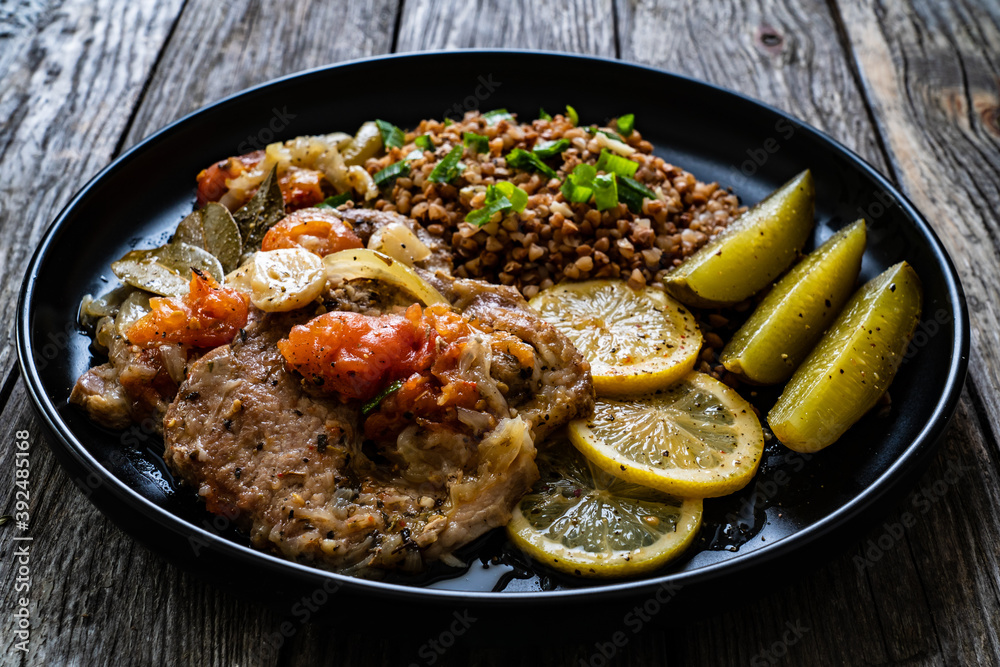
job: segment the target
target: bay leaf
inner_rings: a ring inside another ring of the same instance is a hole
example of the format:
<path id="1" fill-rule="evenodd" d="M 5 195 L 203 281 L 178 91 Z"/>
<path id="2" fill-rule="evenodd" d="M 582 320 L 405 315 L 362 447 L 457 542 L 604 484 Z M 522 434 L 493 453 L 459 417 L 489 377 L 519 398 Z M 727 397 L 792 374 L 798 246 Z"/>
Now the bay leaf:
<path id="1" fill-rule="evenodd" d="M 181 221 L 171 241 L 179 241 L 205 249 L 217 258 L 221 264 L 225 273 L 234 270 L 238 265 L 242 250 L 242 239 L 239 228 L 233 216 L 226 207 L 215 202 L 210 202 L 203 208 L 193 212 Z"/>
<path id="2" fill-rule="evenodd" d="M 235 212 L 233 216 L 237 225 L 243 241 L 242 248 L 241 262 L 246 260 L 253 252 L 260 250 L 262 241 L 267 231 L 277 222 L 285 217 L 285 210 L 283 197 L 278 182 L 275 165 L 261 184 L 254 196 L 243 206 Z"/>
<path id="3" fill-rule="evenodd" d="M 221 262 L 209 252 L 197 246 L 180 241 L 176 241 L 155 249 L 133 250 L 111 265 L 112 270 L 118 278 L 127 284 L 163 296 L 177 296 L 187 293 L 191 276 L 191 269 L 199 269 L 209 274 L 221 284 L 224 278 Z"/>

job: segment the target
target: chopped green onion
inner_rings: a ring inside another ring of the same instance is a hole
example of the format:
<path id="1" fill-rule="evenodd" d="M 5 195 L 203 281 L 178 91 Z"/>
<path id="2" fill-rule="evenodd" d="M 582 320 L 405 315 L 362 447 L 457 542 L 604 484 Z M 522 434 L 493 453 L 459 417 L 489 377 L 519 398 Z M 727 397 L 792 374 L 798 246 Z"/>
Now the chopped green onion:
<path id="1" fill-rule="evenodd" d="M 593 182 L 594 188 L 595 204 L 598 210 L 601 211 L 617 206 L 619 204 L 616 177 L 614 173 L 600 175 L 594 178 Z"/>
<path id="2" fill-rule="evenodd" d="M 384 147 L 387 150 L 392 147 L 402 147 L 405 142 L 405 136 L 401 129 L 391 123 L 376 118 L 375 122 L 380 132 Z"/>
<path id="3" fill-rule="evenodd" d="M 638 163 L 613 153 L 606 148 L 603 148 L 596 165 L 596 170 L 608 173 L 614 173 L 620 176 L 625 176 L 630 177 L 634 176 L 638 168 Z"/>
<path id="4" fill-rule="evenodd" d="M 622 175 L 619 179 L 620 186 L 618 192 L 620 201 L 624 202 L 633 213 L 639 213 L 642 209 L 642 204 L 644 199 L 657 199 L 656 193 L 644 185 L 629 177 Z"/>
<path id="5" fill-rule="evenodd" d="M 415 145 L 422 150 L 427 151 L 433 151 L 434 147 L 433 143 L 429 134 L 425 134 L 417 137 L 414 141 Z"/>
<path id="6" fill-rule="evenodd" d="M 618 130 L 624 137 L 628 137 L 632 132 L 634 128 L 634 114 L 626 114 L 617 118 L 617 126 Z"/>
<path id="7" fill-rule="evenodd" d="M 351 200 L 352 194 L 349 192 L 339 194 L 329 197 L 315 207 L 317 208 L 324 209 L 335 209 L 347 202 Z"/>
<path id="8" fill-rule="evenodd" d="M 428 176 L 429 181 L 437 183 L 447 183 L 454 179 L 459 173 L 458 165 L 463 153 L 463 145 L 455 145 L 445 157 L 441 159 Z"/>
<path id="9" fill-rule="evenodd" d="M 376 410 L 382 402 L 392 394 L 399 390 L 404 384 L 402 380 L 396 380 L 369 401 L 363 404 L 361 411 L 363 416 L 367 416 Z"/>
<path id="10" fill-rule="evenodd" d="M 488 152 L 489 148 L 489 139 L 487 136 L 478 134 L 473 132 L 463 132 L 463 144 L 474 153 L 479 153 Z"/>
<path id="11" fill-rule="evenodd" d="M 455 123 L 453 120 L 449 118 L 445 118 L 444 122 L 444 126 L 447 127 Z"/>
<path id="12" fill-rule="evenodd" d="M 505 181 L 501 181 L 492 187 L 502 195 L 508 199 L 514 212 L 520 212 L 524 210 L 528 200 L 528 194 L 524 190 L 509 182 Z M 489 187 L 487 191 L 487 197 L 489 194 Z"/>
<path id="13" fill-rule="evenodd" d="M 495 185 L 488 186 L 483 208 L 470 211 L 465 218 L 466 221 L 480 227 L 488 223 L 496 212 L 507 211 L 519 212 L 523 211 L 528 201 L 528 193 L 509 182 L 503 181 Z"/>
<path id="14" fill-rule="evenodd" d="M 502 108 L 483 113 L 482 116 L 488 126 L 493 126 L 504 120 L 513 120 L 513 117 L 506 109 Z"/>
<path id="15" fill-rule="evenodd" d="M 540 158 L 547 159 L 559 155 L 570 146 L 570 142 L 565 138 L 554 141 L 549 141 L 538 143 L 533 147 L 532 152 Z"/>
<path id="16" fill-rule="evenodd" d="M 603 129 L 597 129 L 596 133 L 602 134 L 610 138 L 620 142 L 624 142 L 624 137 L 615 132 Z"/>
<path id="17" fill-rule="evenodd" d="M 513 151 L 506 156 L 508 166 L 526 171 L 533 170 L 537 171 L 545 175 L 549 178 L 556 178 L 557 174 L 552 168 L 547 165 L 535 154 L 516 147 Z"/>
<path id="18" fill-rule="evenodd" d="M 584 203 L 588 202 L 593 194 L 593 181 L 596 176 L 597 172 L 595 167 L 588 164 L 582 163 L 577 165 L 572 173 L 568 175 L 560 190 L 566 199 L 573 203 Z"/>
<path id="19" fill-rule="evenodd" d="M 401 176 L 409 175 L 410 169 L 410 165 L 408 159 L 403 159 L 386 167 L 375 174 L 373 178 L 375 185 L 380 188 L 391 183 Z"/>
<path id="20" fill-rule="evenodd" d="M 568 118 L 573 126 L 577 126 L 579 122 L 579 118 L 578 114 L 575 109 L 571 106 L 567 105 L 566 109 L 566 113 Z"/>
<path id="21" fill-rule="evenodd" d="M 540 108 L 539 111 L 539 119 L 541 120 L 545 120 L 550 121 L 553 119 L 552 116 L 545 111 L 544 108 Z"/>
<path id="22" fill-rule="evenodd" d="M 415 149 L 409 152 L 403 159 L 406 160 L 412 160 L 420 158 L 423 158 L 423 151 L 415 148 Z"/>

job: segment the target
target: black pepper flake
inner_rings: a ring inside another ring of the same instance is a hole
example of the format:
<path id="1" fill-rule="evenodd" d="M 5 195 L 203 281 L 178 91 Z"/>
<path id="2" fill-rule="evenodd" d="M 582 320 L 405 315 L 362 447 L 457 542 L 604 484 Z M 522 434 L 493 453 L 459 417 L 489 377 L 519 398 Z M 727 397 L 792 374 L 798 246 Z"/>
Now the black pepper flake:
<path id="1" fill-rule="evenodd" d="M 295 415 L 300 417 L 304 415 L 303 414 L 300 410 L 296 409 L 294 409 L 293 412 Z"/>
<path id="2" fill-rule="evenodd" d="M 271 381 L 271 385 L 273 386 L 277 386 L 278 385 L 278 381 L 279 380 L 275 379 Z"/>
<path id="3" fill-rule="evenodd" d="M 188 455 L 190 460 L 194 461 L 198 459 L 198 457 L 197 452 L 193 451 L 192 451 Z"/>
<path id="4" fill-rule="evenodd" d="M 230 419 L 225 419 L 223 422 L 224 427 L 227 431 L 231 430 L 232 424 L 232 420 Z"/>
<path id="5" fill-rule="evenodd" d="M 327 532 L 326 537 L 329 539 L 334 539 L 335 536 L 333 531 L 331 530 Z"/>
<path id="6" fill-rule="evenodd" d="M 329 439 L 327 434 L 320 434 L 317 438 L 317 452 L 321 454 L 325 453 L 328 446 Z"/>
<path id="7" fill-rule="evenodd" d="M 257 451 L 261 451 L 263 448 L 263 443 L 257 443 L 256 448 Z"/>
<path id="8" fill-rule="evenodd" d="M 833 307 L 831 302 L 830 299 L 825 299 L 825 304 L 827 308 Z"/>
<path id="9" fill-rule="evenodd" d="M 186 400 L 194 401 L 200 398 L 200 396 L 199 392 L 189 392 L 185 397 Z"/>
<path id="10" fill-rule="evenodd" d="M 235 477 L 237 480 L 241 478 L 242 469 L 240 467 L 236 467 L 234 473 Z"/>
<path id="11" fill-rule="evenodd" d="M 289 519 L 293 519 L 294 517 L 294 510 L 290 510 L 288 516 Z"/>

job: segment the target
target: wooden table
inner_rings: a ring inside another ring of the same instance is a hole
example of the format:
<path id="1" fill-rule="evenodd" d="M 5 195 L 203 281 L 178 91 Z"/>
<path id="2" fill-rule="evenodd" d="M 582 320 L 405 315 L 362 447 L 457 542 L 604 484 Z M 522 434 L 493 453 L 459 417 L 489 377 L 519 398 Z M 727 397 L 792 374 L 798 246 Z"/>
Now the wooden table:
<path id="1" fill-rule="evenodd" d="M 19 0 L 0 5 L 0 307 L 11 314 L 26 261 L 50 221 L 78 188 L 125 149 L 179 116 L 250 85 L 310 67 L 389 52 L 468 47 L 537 48 L 611 56 L 684 73 L 751 95 L 809 122 L 854 149 L 898 184 L 931 221 L 956 262 L 967 293 L 974 331 L 969 381 L 946 441 L 918 487 L 885 520 L 895 524 L 908 511 L 916 520 L 878 559 L 859 565 L 887 528 L 877 527 L 810 572 L 756 600 L 728 599 L 723 612 L 678 626 L 648 629 L 615 658 L 635 664 L 997 664 L 1000 660 L 1000 469 L 998 461 L 1000 330 L 1000 9 L 995 0 L 747 0 L 741 3 L 674 0 L 575 0 L 522 2 L 401 0 L 268 2 L 189 0 Z M 227 596 L 147 552 L 104 518 L 66 477 L 45 446 L 16 367 L 10 316 L 0 354 L 0 480 L 12 490 L 16 432 L 26 430 L 31 443 L 32 631 L 28 656 L 15 650 L 16 564 L 10 530 L 0 538 L 3 664 L 188 664 L 195 665 L 428 664 L 411 644 L 357 642 L 347 630 L 305 625 L 274 655 L 261 652 L 261 637 L 274 633 L 285 619 L 277 613 Z M 538 664 L 600 664 L 586 638 L 577 646 L 552 646 L 533 653 Z M 448 662 L 492 666 L 519 662 L 514 647 L 485 653 L 461 642 L 447 654 Z M 16 498 L 10 491 L 0 512 L 12 514 Z"/>

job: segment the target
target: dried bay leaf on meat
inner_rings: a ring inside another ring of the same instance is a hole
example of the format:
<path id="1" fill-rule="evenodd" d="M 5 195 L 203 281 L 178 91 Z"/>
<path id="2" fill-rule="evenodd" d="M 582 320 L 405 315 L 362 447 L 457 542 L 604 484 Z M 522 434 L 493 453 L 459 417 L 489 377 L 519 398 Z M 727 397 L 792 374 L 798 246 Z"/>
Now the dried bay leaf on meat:
<path id="1" fill-rule="evenodd" d="M 208 251 L 196 246 L 180 241 L 175 241 L 158 248 L 143 250 L 133 250 L 111 265 L 112 270 L 118 278 L 127 284 L 163 296 L 178 296 L 188 292 L 192 269 L 199 269 L 210 275 L 221 284 L 224 279 L 224 272 L 218 259 Z"/>
<path id="2" fill-rule="evenodd" d="M 238 265 L 242 250 L 242 239 L 239 228 L 233 216 L 225 206 L 211 201 L 204 207 L 191 213 L 179 225 L 171 241 L 180 241 L 207 250 L 219 260 L 225 273 L 234 270 Z"/>
<path id="3" fill-rule="evenodd" d="M 265 234 L 275 223 L 285 217 L 285 210 L 283 197 L 279 186 L 275 166 L 261 184 L 254 196 L 243 206 L 234 213 L 234 217 L 243 241 L 241 263 L 247 259 L 251 254 L 259 250 Z"/>

